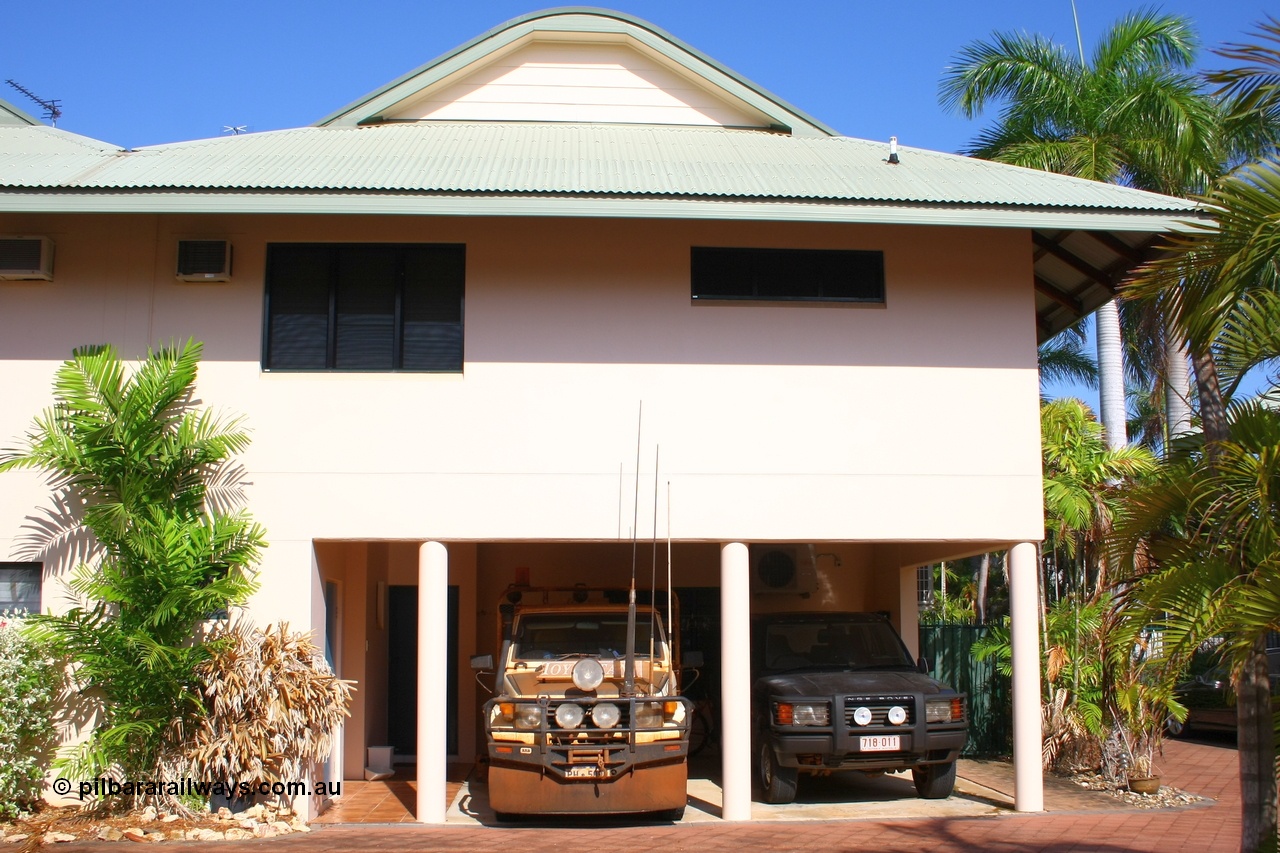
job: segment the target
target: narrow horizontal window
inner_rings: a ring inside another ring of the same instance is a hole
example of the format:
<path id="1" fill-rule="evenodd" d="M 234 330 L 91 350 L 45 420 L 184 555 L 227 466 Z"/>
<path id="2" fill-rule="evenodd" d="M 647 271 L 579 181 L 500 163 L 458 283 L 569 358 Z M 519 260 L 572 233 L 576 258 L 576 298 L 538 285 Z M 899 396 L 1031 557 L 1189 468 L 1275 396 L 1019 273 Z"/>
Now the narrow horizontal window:
<path id="1" fill-rule="evenodd" d="M 263 365 L 266 370 L 393 371 L 461 372 L 463 363 L 463 318 L 465 246 L 449 244 L 273 244 L 268 251 Z"/>
<path id="2" fill-rule="evenodd" d="M 692 299 L 700 301 L 836 302 L 883 304 L 885 300 L 883 251 L 693 247 L 691 259 Z"/>

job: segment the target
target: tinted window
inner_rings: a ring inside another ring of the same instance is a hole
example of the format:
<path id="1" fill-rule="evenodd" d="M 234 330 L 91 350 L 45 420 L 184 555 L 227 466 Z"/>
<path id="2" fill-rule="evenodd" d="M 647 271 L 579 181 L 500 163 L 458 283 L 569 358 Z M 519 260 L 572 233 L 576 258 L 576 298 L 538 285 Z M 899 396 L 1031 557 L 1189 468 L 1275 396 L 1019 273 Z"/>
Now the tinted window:
<path id="1" fill-rule="evenodd" d="M 465 268 L 465 247 L 457 245 L 311 244 L 280 244 L 269 247 L 266 284 L 267 314 L 263 365 L 267 370 L 436 371 L 458 372 L 462 370 L 462 320 Z"/>
<path id="2" fill-rule="evenodd" d="M 879 251 L 693 247 L 691 263 L 692 299 L 698 300 L 800 301 L 883 303 L 885 298 L 883 253 Z"/>

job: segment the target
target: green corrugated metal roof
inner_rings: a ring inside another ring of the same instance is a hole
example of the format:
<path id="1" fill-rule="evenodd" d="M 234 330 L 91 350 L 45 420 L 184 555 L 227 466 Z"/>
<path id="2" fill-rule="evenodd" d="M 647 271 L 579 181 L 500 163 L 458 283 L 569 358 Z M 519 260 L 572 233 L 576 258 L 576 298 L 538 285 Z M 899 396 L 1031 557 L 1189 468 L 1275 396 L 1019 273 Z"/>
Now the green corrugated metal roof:
<path id="1" fill-rule="evenodd" d="M 0 126 L 8 125 L 27 126 L 40 125 L 39 121 L 14 105 L 4 99 L 0 99 Z"/>
<path id="2" fill-rule="evenodd" d="M 125 152 L 47 129 L 0 128 L 0 189 L 74 191 L 205 190 L 224 192 L 302 191 L 309 193 L 383 192 L 650 197 L 743 200 L 796 200 L 849 204 L 948 205 L 1191 214 L 1196 206 L 1183 200 L 1070 177 L 912 148 L 900 148 L 900 164 L 887 163 L 888 144 L 846 138 L 798 137 L 754 131 L 650 126 L 422 122 L 364 127 L 307 128 L 164 145 Z"/>

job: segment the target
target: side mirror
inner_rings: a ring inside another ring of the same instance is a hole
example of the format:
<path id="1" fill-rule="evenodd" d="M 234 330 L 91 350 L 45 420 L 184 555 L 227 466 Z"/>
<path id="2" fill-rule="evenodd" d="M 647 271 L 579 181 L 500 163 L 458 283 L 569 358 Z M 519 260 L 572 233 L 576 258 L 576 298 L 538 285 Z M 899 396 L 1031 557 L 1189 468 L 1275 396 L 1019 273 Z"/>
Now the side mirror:
<path id="1" fill-rule="evenodd" d="M 488 671 L 494 669 L 494 659 L 492 654 L 487 654 L 483 655 L 474 655 L 470 657 L 470 665 L 473 670 L 480 671 Z"/>
<path id="2" fill-rule="evenodd" d="M 923 674 L 930 674 L 932 670 L 932 666 L 928 660 L 922 656 L 918 658 L 916 663 L 918 670 Z"/>
<path id="3" fill-rule="evenodd" d="M 682 669 L 697 669 L 703 666 L 705 662 L 704 655 L 701 651 L 690 651 L 684 653 L 681 665 Z"/>

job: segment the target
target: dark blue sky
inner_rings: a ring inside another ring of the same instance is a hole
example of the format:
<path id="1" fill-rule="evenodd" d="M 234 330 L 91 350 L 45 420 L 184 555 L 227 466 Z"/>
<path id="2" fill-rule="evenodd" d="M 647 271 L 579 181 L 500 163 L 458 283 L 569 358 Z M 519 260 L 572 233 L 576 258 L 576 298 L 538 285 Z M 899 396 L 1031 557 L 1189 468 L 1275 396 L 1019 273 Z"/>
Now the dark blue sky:
<path id="1" fill-rule="evenodd" d="M 388 0 L 291 2 L 236 0 L 202 3 L 144 0 L 121 4 L 66 0 L 6 4 L 4 49 L 0 54 L 0 80 L 12 78 L 41 97 L 62 101 L 61 128 L 128 147 L 214 136 L 231 124 L 259 131 L 308 125 L 360 96 L 509 19 L 545 7 L 534 1 L 457 2 Z M 848 135 L 879 140 L 896 134 L 903 145 L 955 151 L 974 135 L 980 124 L 945 115 L 937 104 L 937 83 L 948 61 L 963 44 L 1001 29 L 1038 32 L 1075 45 L 1070 0 L 950 0 L 843 0 L 775 2 L 744 0 L 619 0 L 612 7 L 646 19 Z M 1258 0 L 1180 0 L 1159 7 L 1194 19 L 1206 45 L 1241 39 L 1265 14 Z M 1146 4 L 1077 0 L 1086 51 L 1122 13 Z M 0 83 L 0 96 L 37 116 L 40 108 Z"/>

